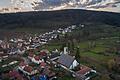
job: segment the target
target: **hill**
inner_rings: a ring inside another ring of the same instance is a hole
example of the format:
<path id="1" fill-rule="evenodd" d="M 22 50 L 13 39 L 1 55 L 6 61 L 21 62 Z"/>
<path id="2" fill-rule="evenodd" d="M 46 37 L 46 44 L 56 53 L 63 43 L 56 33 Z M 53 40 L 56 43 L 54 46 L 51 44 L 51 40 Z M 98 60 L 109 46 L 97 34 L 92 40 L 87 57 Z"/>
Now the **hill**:
<path id="1" fill-rule="evenodd" d="M 0 14 L 0 25 L 1 29 L 7 29 L 24 28 L 42 28 L 40 29 L 45 28 L 43 29 L 48 28 L 55 28 L 60 26 L 64 26 L 63 27 L 67 25 L 76 24 L 92 22 L 93 23 L 102 23 L 110 25 L 119 26 L 120 26 L 120 14 L 118 13 L 106 12 L 92 11 L 76 9 L 68 9 L 70 10 L 66 10 L 50 11 L 44 11 L 28 12 L 11 13 Z"/>

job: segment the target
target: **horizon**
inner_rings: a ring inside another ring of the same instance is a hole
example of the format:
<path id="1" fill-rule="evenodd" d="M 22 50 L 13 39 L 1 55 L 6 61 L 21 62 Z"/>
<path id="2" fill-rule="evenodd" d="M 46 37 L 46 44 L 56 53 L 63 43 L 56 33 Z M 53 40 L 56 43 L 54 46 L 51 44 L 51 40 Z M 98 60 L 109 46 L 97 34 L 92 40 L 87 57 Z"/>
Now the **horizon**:
<path id="1" fill-rule="evenodd" d="M 0 13 L 9 13 L 18 12 L 22 12 L 37 11 L 52 11 L 56 10 L 71 9 L 80 9 L 91 10 L 100 11 L 115 12 L 120 13 L 120 1 L 116 0 L 104 0 L 106 1 L 105 3 L 101 1 L 102 2 L 97 2 L 94 4 L 90 5 L 86 5 L 85 1 L 83 5 L 83 1 L 80 2 L 82 3 L 78 2 L 81 0 L 77 0 L 73 1 L 74 0 L 66 1 L 68 0 L 61 1 L 45 0 L 2 0 L 0 3 Z M 7 11 L 6 9 L 7 7 Z"/>

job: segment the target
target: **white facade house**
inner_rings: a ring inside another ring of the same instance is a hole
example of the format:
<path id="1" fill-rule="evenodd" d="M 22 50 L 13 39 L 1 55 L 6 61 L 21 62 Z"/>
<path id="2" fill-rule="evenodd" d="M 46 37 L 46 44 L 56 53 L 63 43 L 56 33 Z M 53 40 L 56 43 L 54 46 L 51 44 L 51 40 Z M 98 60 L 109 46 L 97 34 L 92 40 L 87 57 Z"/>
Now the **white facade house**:
<path id="1" fill-rule="evenodd" d="M 43 61 L 39 59 L 40 60 L 36 60 L 35 58 L 32 58 L 32 62 L 37 63 L 35 64 L 39 64 Z"/>
<path id="2" fill-rule="evenodd" d="M 64 66 L 69 69 L 73 69 L 79 65 L 79 63 L 71 56 L 67 54 L 63 54 L 59 57 L 58 62 L 61 66 Z"/>
<path id="3" fill-rule="evenodd" d="M 37 56 L 34 55 L 33 57 L 29 56 L 28 57 L 33 63 L 40 64 L 40 63 L 45 61 L 42 59 L 42 60 Z"/>
<path id="4" fill-rule="evenodd" d="M 69 68 L 69 69 L 73 69 L 80 64 L 75 60 L 74 60 Z"/>

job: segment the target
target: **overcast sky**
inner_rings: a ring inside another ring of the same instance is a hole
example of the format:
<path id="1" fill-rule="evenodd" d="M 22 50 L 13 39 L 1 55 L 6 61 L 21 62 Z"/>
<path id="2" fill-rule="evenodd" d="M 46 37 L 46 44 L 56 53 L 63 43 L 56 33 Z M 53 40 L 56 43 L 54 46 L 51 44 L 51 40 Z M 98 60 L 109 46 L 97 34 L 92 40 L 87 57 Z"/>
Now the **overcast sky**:
<path id="1" fill-rule="evenodd" d="M 10 0 L 1 0 L 0 3 L 0 7 L 7 7 L 11 5 L 10 2 Z"/>

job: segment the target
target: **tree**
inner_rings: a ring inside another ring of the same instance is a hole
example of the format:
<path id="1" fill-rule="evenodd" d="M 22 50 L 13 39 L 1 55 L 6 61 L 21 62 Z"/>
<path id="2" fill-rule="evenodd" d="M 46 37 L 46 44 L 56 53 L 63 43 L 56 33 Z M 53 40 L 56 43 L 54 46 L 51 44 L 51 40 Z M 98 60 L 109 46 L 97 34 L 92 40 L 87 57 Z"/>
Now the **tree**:
<path id="1" fill-rule="evenodd" d="M 58 33 L 57 38 L 59 41 L 60 39 L 60 35 Z"/>
<path id="2" fill-rule="evenodd" d="M 109 60 L 108 63 L 108 68 L 111 72 L 115 66 L 115 62 L 113 58 L 112 60 Z"/>
<path id="3" fill-rule="evenodd" d="M 75 57 L 78 62 L 79 62 L 80 58 L 80 49 L 81 48 L 77 47 Z"/>
<path id="4" fill-rule="evenodd" d="M 60 48 L 61 51 L 65 50 L 64 49 L 65 46 L 66 48 L 66 43 L 65 44 L 64 42 Z"/>
<path id="5" fill-rule="evenodd" d="M 110 80 L 110 77 L 106 74 L 104 75 L 102 75 L 100 79 L 101 80 Z"/>
<path id="6" fill-rule="evenodd" d="M 69 39 L 67 45 L 69 50 L 71 50 L 71 41 Z"/>
<path id="7" fill-rule="evenodd" d="M 71 50 L 74 51 L 75 45 L 75 39 L 73 39 L 71 43 Z"/>

